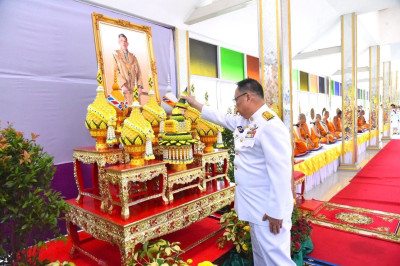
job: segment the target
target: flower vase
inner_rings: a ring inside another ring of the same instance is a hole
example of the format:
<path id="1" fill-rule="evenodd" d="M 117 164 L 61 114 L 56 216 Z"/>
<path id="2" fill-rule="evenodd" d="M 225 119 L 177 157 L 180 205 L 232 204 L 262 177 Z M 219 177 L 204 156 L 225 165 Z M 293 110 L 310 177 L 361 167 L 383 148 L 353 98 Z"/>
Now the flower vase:
<path id="1" fill-rule="evenodd" d="M 108 149 L 108 145 L 106 144 L 107 134 L 107 129 L 90 129 L 90 135 L 94 138 L 96 139 L 96 143 L 95 147 L 97 151 L 103 150 L 107 150 Z"/>
<path id="2" fill-rule="evenodd" d="M 200 136 L 200 138 L 201 142 L 205 143 L 204 153 L 209 153 L 214 152 L 213 144 L 217 141 L 217 135 L 210 135 L 208 136 Z"/>
<path id="3" fill-rule="evenodd" d="M 143 166 L 145 163 L 143 158 L 146 150 L 146 145 L 125 145 L 124 148 L 127 153 L 130 154 L 131 158 L 130 165 L 133 166 Z"/>

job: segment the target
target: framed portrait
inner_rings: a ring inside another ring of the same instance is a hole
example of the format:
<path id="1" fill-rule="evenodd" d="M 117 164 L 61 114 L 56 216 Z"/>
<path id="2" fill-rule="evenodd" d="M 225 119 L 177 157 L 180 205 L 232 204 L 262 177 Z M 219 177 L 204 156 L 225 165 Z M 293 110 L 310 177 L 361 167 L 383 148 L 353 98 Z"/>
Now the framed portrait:
<path id="1" fill-rule="evenodd" d="M 142 25 L 138 25 L 124 20 L 111 18 L 97 13 L 92 13 L 92 17 L 96 52 L 98 64 L 103 74 L 103 83 L 105 90 L 106 97 L 111 93 L 115 78 L 129 106 L 133 100 L 133 89 L 137 85 L 139 94 L 139 101 L 141 105 L 147 103 L 148 99 L 148 93 L 150 89 L 149 80 L 151 76 L 153 89 L 156 95 L 157 100 L 160 104 L 160 99 L 158 87 L 157 72 L 156 64 L 153 51 L 151 27 Z"/>

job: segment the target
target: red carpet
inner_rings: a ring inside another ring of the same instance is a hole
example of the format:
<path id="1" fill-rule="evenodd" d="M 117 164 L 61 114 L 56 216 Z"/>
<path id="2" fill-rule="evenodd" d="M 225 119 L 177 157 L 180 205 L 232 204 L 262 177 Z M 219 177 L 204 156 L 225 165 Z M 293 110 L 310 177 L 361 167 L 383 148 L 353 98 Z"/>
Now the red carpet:
<path id="1" fill-rule="evenodd" d="M 216 242 L 219 237 L 222 236 L 223 231 L 218 232 L 218 234 L 213 234 L 221 228 L 218 220 L 210 218 L 205 218 L 205 219 L 195 223 L 186 228 L 162 237 L 165 240 L 177 242 L 181 242 L 180 248 L 185 249 L 202 240 L 208 236 L 212 235 L 214 236 L 182 254 L 181 257 L 186 260 L 190 258 L 193 260 L 193 265 L 197 265 L 197 263 L 206 260 L 213 261 L 215 260 L 230 250 L 232 246 L 227 246 L 222 249 L 219 249 Z M 88 241 L 81 245 L 87 250 L 96 257 L 104 261 L 109 265 L 120 265 L 120 254 L 117 246 L 113 246 L 106 242 L 92 238 L 84 232 L 80 232 L 81 239 L 87 239 Z M 69 239 L 65 245 L 62 241 L 52 242 L 47 243 L 47 249 L 43 249 L 40 258 L 43 259 L 47 258 L 52 261 L 58 260 L 61 261 L 72 261 L 78 266 L 86 266 L 97 265 L 94 261 L 85 256 L 80 254 L 78 258 L 73 260 L 69 258 L 69 252 L 71 248 L 71 243 Z"/>
<path id="2" fill-rule="evenodd" d="M 395 177 L 399 178 L 399 185 L 400 183 L 400 140 L 391 140 L 379 153 L 375 155 L 373 159 L 357 174 L 357 177 L 384 178 L 388 178 Z"/>
<path id="3" fill-rule="evenodd" d="M 362 266 L 373 265 L 386 266 L 400 265 L 400 244 L 386 241 L 372 239 L 367 237 L 349 233 L 320 226 L 314 225 L 311 237 L 314 244 L 314 250 L 308 256 L 336 264 L 346 266 Z"/>
<path id="4" fill-rule="evenodd" d="M 332 198 L 328 203 L 334 203 L 373 210 L 400 214 L 400 140 L 391 140 L 352 180 L 349 185 Z M 309 254 L 310 257 L 340 265 L 400 265 L 400 244 L 379 239 L 377 239 L 339 230 L 315 225 L 311 236 L 314 243 L 314 251 Z"/>

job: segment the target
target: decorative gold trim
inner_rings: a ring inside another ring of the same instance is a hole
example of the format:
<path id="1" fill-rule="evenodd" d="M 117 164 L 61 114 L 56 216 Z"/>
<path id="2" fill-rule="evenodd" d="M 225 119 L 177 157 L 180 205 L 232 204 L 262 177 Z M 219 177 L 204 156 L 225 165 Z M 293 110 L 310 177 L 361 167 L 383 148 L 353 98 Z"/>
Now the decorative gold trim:
<path id="1" fill-rule="evenodd" d="M 152 216 L 126 225 L 122 225 L 97 215 L 78 206 L 73 204 L 69 204 L 69 209 L 66 215 L 67 223 L 71 223 L 79 227 L 84 231 L 96 238 L 119 246 L 121 255 L 122 264 L 125 265 L 136 244 L 141 243 L 184 228 L 197 221 L 203 219 L 212 213 L 233 202 L 235 191 L 235 184 L 229 187 L 179 206 L 165 211 Z M 71 233 L 69 229 L 69 236 Z"/>
<path id="2" fill-rule="evenodd" d="M 368 213 L 372 214 L 379 215 L 391 216 L 400 220 L 400 214 L 387 212 L 375 210 L 368 209 L 359 207 L 355 207 L 346 205 L 339 204 L 327 202 L 323 205 L 326 206 L 328 206 L 338 208 L 346 209 L 357 212 L 361 212 Z"/>
<path id="3" fill-rule="evenodd" d="M 187 82 L 188 94 L 191 95 L 190 82 L 190 78 L 191 74 L 190 69 L 190 44 L 189 35 L 189 31 L 186 31 L 186 42 L 187 64 Z"/>
<path id="4" fill-rule="evenodd" d="M 353 117 L 352 121 L 353 135 L 354 135 L 353 140 L 352 165 L 356 168 L 360 168 L 357 166 L 358 160 L 358 140 L 357 135 L 358 131 L 356 128 L 355 123 L 356 117 L 355 108 L 358 104 L 358 98 L 356 93 L 358 88 L 357 81 L 357 67 L 358 69 L 357 60 L 357 43 L 358 39 L 357 34 L 357 16 L 353 13 L 351 14 L 352 20 L 352 91 L 351 91 L 353 99 L 355 99 L 356 104 L 352 106 L 352 111 Z"/>
<path id="5" fill-rule="evenodd" d="M 150 68 L 152 73 L 153 85 L 153 89 L 155 92 L 157 101 L 160 105 L 160 98 L 158 86 L 157 69 L 153 50 L 152 37 L 151 27 L 142 25 L 135 24 L 121 19 L 116 19 L 108 17 L 98 13 L 93 12 L 92 15 L 93 28 L 95 43 L 96 53 L 98 64 L 102 72 L 104 74 L 104 63 L 103 56 L 101 48 L 102 44 L 101 44 L 99 23 L 102 22 L 124 28 L 129 28 L 137 31 L 146 33 L 147 39 L 148 48 L 150 60 Z M 106 75 L 103 74 L 104 81 L 103 84 L 107 84 L 106 79 Z M 104 91 L 107 92 L 107 87 Z M 147 81 L 147 77 L 145 80 Z"/>
<path id="6" fill-rule="evenodd" d="M 74 177 L 78 190 L 78 196 L 76 200 L 79 204 L 82 200 L 82 196 L 88 196 L 96 199 L 101 201 L 101 207 L 102 211 L 105 211 L 107 204 L 107 189 L 104 180 L 105 168 L 106 164 L 115 164 L 119 163 L 121 164 L 129 162 L 129 154 L 125 154 L 122 149 L 112 149 L 100 151 L 92 150 L 86 150 L 83 148 L 75 148 L 73 154 Z M 100 197 L 93 194 L 88 193 L 81 191 L 78 177 L 77 168 L 77 162 L 81 162 L 85 164 L 92 164 L 96 163 L 98 168 L 98 177 Z"/>
<path id="7" fill-rule="evenodd" d="M 377 119 L 376 126 L 377 132 L 376 145 L 379 145 L 379 139 L 380 133 L 379 124 L 380 100 L 380 96 L 379 92 L 380 84 L 380 46 L 377 46 L 377 80 L 376 84 L 377 92 L 377 100 L 378 98 L 376 109 L 378 110 L 376 113 L 376 121 Z"/>
<path id="8" fill-rule="evenodd" d="M 367 236 L 373 236 L 382 239 L 396 242 L 400 242 L 400 235 L 396 235 L 396 233 L 390 233 L 377 229 L 382 232 L 379 232 L 351 225 L 337 223 L 329 221 L 319 220 L 317 217 L 309 216 L 307 218 L 315 224 L 327 227 L 345 231 Z M 328 206 L 345 209 L 351 210 L 355 212 L 360 212 L 373 214 L 378 215 L 383 215 L 390 216 L 397 219 L 400 219 L 400 214 L 398 214 L 368 209 L 332 203 L 324 203 L 324 206 Z"/>
<path id="9" fill-rule="evenodd" d="M 260 47 L 260 69 L 262 86 L 266 87 L 264 86 L 265 82 L 264 65 L 264 53 L 263 48 L 264 50 L 263 37 L 263 24 L 262 5 L 262 1 L 264 0 L 260 0 L 258 1 L 259 11 L 259 29 Z M 264 88 L 264 95 L 266 95 L 266 93 L 265 92 L 266 88 Z"/>
<path id="10" fill-rule="evenodd" d="M 278 115 L 283 122 L 284 120 L 283 115 L 283 111 L 282 90 L 282 77 L 283 75 L 282 70 L 280 45 L 280 41 L 281 37 L 280 35 L 281 31 L 279 30 L 282 23 L 280 23 L 282 19 L 283 18 L 279 15 L 283 12 L 279 12 L 281 7 L 279 4 L 279 0 L 276 0 L 275 7 L 276 5 L 276 26 L 277 46 L 277 56 L 278 76 L 278 102 L 279 100 L 278 107 Z"/>
<path id="11" fill-rule="evenodd" d="M 108 198 L 107 202 L 111 202 L 111 208 L 107 211 L 111 212 L 113 205 L 121 206 L 121 216 L 124 220 L 130 217 L 129 205 L 130 206 L 149 200 L 159 197 L 161 197 L 165 203 L 169 203 L 166 195 L 167 181 L 167 170 L 165 161 L 160 163 L 141 167 L 137 167 L 124 170 L 118 170 L 107 168 L 105 170 L 104 180 Z M 130 197 L 129 193 L 130 191 L 131 183 L 136 182 L 145 182 L 153 179 L 161 175 L 162 177 L 163 185 L 161 193 L 146 197 L 133 201 L 129 201 Z M 110 183 L 119 186 L 119 195 L 120 203 L 113 200 L 111 194 L 109 187 Z"/>
<path id="12" fill-rule="evenodd" d="M 287 0 L 288 6 L 288 11 L 287 9 L 288 15 L 288 35 L 289 41 L 288 45 L 289 51 L 289 83 L 290 103 L 290 125 L 293 125 L 293 101 L 292 74 L 292 61 L 291 40 L 291 17 L 290 0 Z M 294 152 L 293 154 L 294 148 L 294 140 L 295 139 L 291 138 L 292 156 L 291 155 L 292 168 L 293 170 L 294 164 Z M 290 135 L 292 136 L 293 129 L 294 128 L 290 127 Z M 294 172 L 292 170 L 292 176 Z"/>
<path id="13" fill-rule="evenodd" d="M 296 186 L 304 182 L 306 178 L 306 176 L 303 177 L 294 181 L 294 185 Z"/>
<path id="14" fill-rule="evenodd" d="M 203 171 L 202 167 L 197 167 L 195 168 L 194 168 L 178 172 L 169 174 L 168 177 L 168 199 L 170 203 L 174 200 L 173 194 L 186 190 L 191 188 L 198 187 L 200 191 L 205 191 L 206 188 L 203 186 L 204 182 L 203 180 L 205 175 Z M 173 186 L 178 184 L 185 185 L 184 187 L 178 189 L 174 189 Z M 198 180 L 195 184 L 187 186 L 186 184 L 190 183 L 196 180 L 197 178 Z"/>
<path id="15" fill-rule="evenodd" d="M 207 171 L 206 166 L 207 162 L 209 164 L 225 163 L 224 159 L 225 160 L 226 160 L 227 165 L 226 166 L 226 172 L 212 177 L 207 177 L 203 179 L 203 185 L 204 189 L 206 186 L 206 182 L 207 182 L 220 178 L 224 178 L 227 183 L 231 182 L 230 181 L 227 175 L 227 174 L 229 167 L 229 154 L 228 150 L 224 149 L 219 149 L 221 150 L 216 150 L 212 153 L 194 154 L 194 163 L 202 166 L 203 171 L 205 175 Z"/>
<path id="16" fill-rule="evenodd" d="M 341 56 L 342 76 L 342 108 L 344 114 L 345 103 L 344 98 L 345 100 L 345 73 L 344 54 L 344 15 L 342 15 L 340 19 L 341 19 Z M 342 141 L 342 162 L 345 162 L 345 141 Z M 343 127 L 344 129 L 344 124 Z"/>
<path id="17" fill-rule="evenodd" d="M 175 38 L 176 56 L 176 61 L 177 71 L 176 73 L 178 77 L 177 80 L 178 86 L 177 95 L 180 95 L 181 87 L 180 67 L 180 59 L 179 52 L 180 54 L 179 46 L 180 48 L 179 41 L 179 29 L 177 28 L 175 28 L 175 34 L 176 38 Z"/>

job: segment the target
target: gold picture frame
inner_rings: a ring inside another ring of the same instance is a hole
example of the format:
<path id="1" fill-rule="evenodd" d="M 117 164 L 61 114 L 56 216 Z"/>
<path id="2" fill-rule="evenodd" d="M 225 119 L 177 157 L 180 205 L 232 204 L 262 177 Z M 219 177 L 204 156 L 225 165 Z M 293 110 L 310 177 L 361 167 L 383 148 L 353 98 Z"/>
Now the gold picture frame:
<path id="1" fill-rule="evenodd" d="M 143 86 L 140 88 L 141 94 L 139 98 L 140 104 L 144 105 L 148 100 L 147 94 L 150 89 L 149 82 L 149 77 L 152 77 L 152 87 L 155 93 L 158 102 L 160 105 L 160 98 L 158 86 L 157 69 L 153 49 L 151 27 L 132 23 L 124 20 L 111 18 L 98 13 L 92 12 L 92 19 L 96 53 L 98 64 L 103 74 L 103 84 L 106 96 L 111 92 L 114 81 L 114 69 L 118 77 L 118 81 L 122 92 L 127 92 L 126 99 L 130 105 L 129 98 L 135 84 Z M 124 58 L 128 61 L 123 61 L 122 47 L 119 42 L 121 38 L 125 39 L 127 44 L 125 48 L 128 52 Z M 123 76 L 124 72 L 124 67 L 128 75 Z M 125 38 L 119 36 L 123 34 Z M 123 81 L 127 82 L 122 85 Z M 128 46 L 130 42 L 132 46 Z"/>

